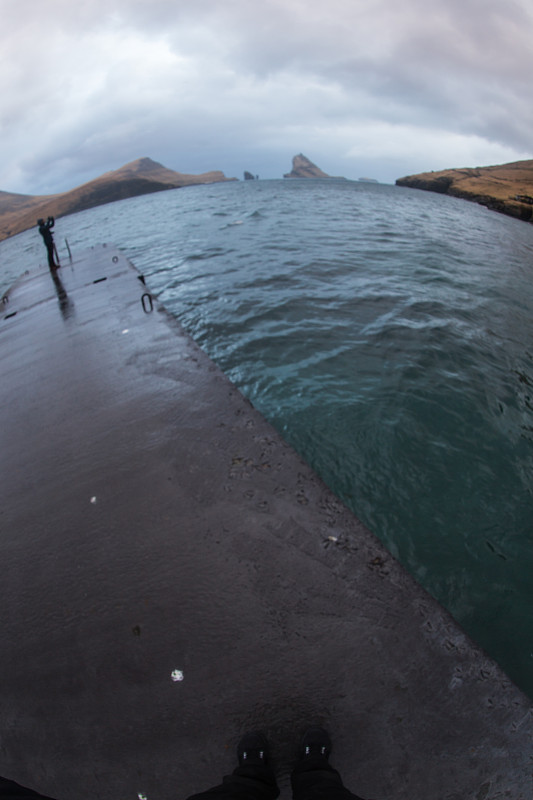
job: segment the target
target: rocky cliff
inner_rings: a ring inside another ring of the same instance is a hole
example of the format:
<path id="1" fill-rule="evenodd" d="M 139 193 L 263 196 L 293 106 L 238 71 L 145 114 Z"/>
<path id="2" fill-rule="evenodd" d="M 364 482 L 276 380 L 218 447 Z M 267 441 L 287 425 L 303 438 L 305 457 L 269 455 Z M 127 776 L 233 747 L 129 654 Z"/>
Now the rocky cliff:
<path id="1" fill-rule="evenodd" d="M 496 166 L 473 168 L 452 169 L 418 174 L 401 178 L 396 181 L 397 185 L 445 194 L 473 201 L 505 214 L 527 221 L 533 221 L 533 159 Z"/>
<path id="2" fill-rule="evenodd" d="M 292 172 L 283 175 L 284 178 L 329 178 L 333 177 L 324 172 L 306 157 L 302 154 L 294 156 L 292 160 Z"/>
<path id="3" fill-rule="evenodd" d="M 44 196 L 23 195 L 0 192 L 0 241 L 34 226 L 38 217 L 45 218 L 49 216 L 59 217 L 125 198 L 190 185 L 212 183 L 237 179 L 224 177 L 223 172 L 215 171 L 194 175 L 175 172 L 148 158 L 140 158 L 69 191 L 60 194 Z"/>

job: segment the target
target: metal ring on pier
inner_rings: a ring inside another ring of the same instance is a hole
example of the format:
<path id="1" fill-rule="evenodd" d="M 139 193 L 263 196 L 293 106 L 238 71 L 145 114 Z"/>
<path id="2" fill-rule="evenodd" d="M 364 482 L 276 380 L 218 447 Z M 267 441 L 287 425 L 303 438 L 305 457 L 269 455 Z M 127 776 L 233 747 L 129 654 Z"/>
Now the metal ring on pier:
<path id="1" fill-rule="evenodd" d="M 153 309 L 153 300 L 151 294 L 148 293 L 144 293 L 141 298 L 141 302 L 145 313 L 149 313 L 154 310 Z M 145 299 L 145 298 L 148 298 L 148 308 Z"/>

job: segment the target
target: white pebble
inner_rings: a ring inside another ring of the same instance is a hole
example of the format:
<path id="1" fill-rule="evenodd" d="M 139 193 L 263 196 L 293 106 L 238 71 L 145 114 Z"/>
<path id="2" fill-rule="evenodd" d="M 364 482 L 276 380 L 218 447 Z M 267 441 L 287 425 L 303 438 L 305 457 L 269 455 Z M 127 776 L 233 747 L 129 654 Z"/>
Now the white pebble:
<path id="1" fill-rule="evenodd" d="M 180 670 L 175 669 L 171 674 L 171 677 L 174 682 L 182 681 L 184 678 L 183 672 Z"/>

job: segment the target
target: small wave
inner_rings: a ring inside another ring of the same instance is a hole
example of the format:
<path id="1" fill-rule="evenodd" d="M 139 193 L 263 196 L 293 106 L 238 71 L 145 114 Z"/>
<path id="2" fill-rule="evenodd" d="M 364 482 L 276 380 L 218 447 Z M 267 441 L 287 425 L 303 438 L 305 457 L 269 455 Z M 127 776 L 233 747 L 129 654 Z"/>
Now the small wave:
<path id="1" fill-rule="evenodd" d="M 213 248 L 209 248 L 205 250 L 200 252 L 192 253 L 186 255 L 184 261 L 190 261 L 190 262 L 207 260 L 213 258 L 223 255 L 226 251 L 226 249 L 221 247 L 215 247 Z"/>
<path id="2" fill-rule="evenodd" d="M 220 230 L 225 230 L 229 228 L 231 228 L 242 225 L 244 224 L 244 220 L 234 220 L 236 221 L 229 222 L 224 225 L 220 226 Z"/>

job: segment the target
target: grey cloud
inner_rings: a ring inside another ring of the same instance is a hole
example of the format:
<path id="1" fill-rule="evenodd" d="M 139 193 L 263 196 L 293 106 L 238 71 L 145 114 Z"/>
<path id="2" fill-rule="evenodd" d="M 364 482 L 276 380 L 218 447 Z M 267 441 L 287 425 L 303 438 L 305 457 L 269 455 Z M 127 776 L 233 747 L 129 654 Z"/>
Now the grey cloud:
<path id="1" fill-rule="evenodd" d="M 55 179 L 58 185 L 69 182 L 69 170 L 87 178 L 91 169 L 108 169 L 141 154 L 163 159 L 175 152 L 174 168 L 196 169 L 203 152 L 219 159 L 207 168 L 237 165 L 241 156 L 263 158 L 260 147 L 270 153 L 272 171 L 279 175 L 288 165 L 274 166 L 285 145 L 289 156 L 311 144 L 324 153 L 336 152 L 335 171 L 344 174 L 355 165 L 348 159 L 350 129 L 364 151 L 363 133 L 367 131 L 367 152 L 382 135 L 384 149 L 395 141 L 382 133 L 397 126 L 399 140 L 407 128 L 424 143 L 425 157 L 432 159 L 431 130 L 437 143 L 450 139 L 450 159 L 464 136 L 466 159 L 476 138 L 479 154 L 527 152 L 532 118 L 528 77 L 532 16 L 527 0 L 420 0 L 357 2 L 353 0 L 306 1 L 292 0 L 194 0 L 87 0 L 82 4 L 58 0 L 36 5 L 28 0 L 12 0 L 0 36 L 10 69 L 0 75 L 0 120 L 6 167 L 0 178 L 0 188 L 10 175 L 20 184 Z M 420 163 L 420 169 L 439 166 Z"/>

